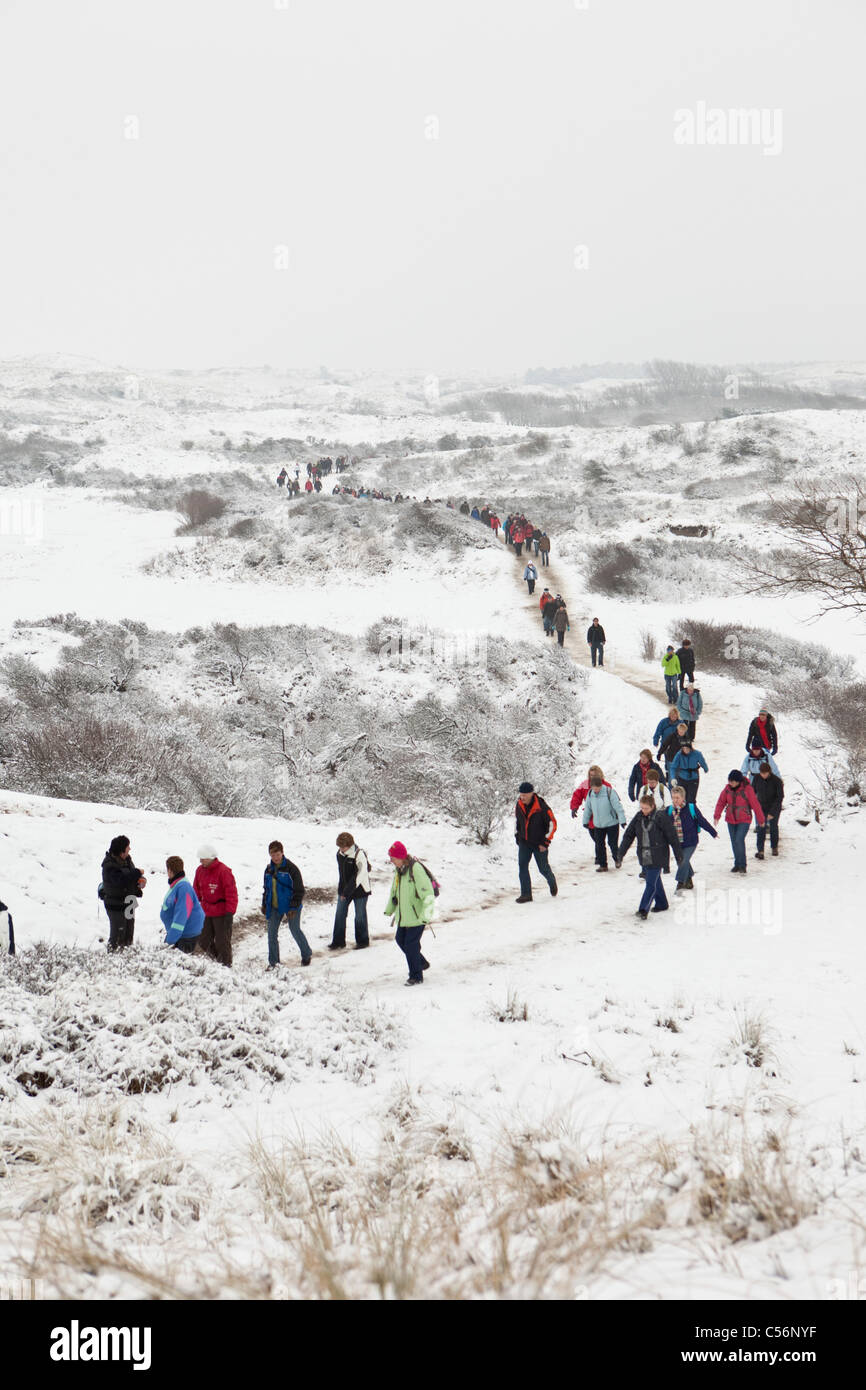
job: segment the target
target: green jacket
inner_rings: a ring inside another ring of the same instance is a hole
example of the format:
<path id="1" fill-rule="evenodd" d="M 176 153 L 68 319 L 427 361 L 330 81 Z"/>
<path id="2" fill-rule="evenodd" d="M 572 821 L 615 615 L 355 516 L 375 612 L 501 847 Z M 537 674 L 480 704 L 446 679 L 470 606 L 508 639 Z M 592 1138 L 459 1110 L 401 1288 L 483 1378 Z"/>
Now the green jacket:
<path id="1" fill-rule="evenodd" d="M 401 927 L 413 927 L 427 925 L 433 917 L 435 899 L 430 878 L 422 866 L 412 859 L 402 872 L 395 872 L 390 896 L 383 915 L 396 916 L 396 926 Z"/>
<path id="2" fill-rule="evenodd" d="M 663 668 L 663 671 L 666 676 L 681 674 L 681 665 L 679 659 L 675 653 L 670 653 L 672 654 L 663 656 L 661 663 Z"/>

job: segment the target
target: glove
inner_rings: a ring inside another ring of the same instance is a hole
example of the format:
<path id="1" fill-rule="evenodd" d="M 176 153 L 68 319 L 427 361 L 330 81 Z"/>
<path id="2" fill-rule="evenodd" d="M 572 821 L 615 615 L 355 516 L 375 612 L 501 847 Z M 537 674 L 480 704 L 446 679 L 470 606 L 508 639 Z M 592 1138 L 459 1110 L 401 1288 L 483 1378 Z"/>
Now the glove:
<path id="1" fill-rule="evenodd" d="M 577 809 L 573 809 L 571 812 L 571 817 L 576 819 L 577 815 Z"/>

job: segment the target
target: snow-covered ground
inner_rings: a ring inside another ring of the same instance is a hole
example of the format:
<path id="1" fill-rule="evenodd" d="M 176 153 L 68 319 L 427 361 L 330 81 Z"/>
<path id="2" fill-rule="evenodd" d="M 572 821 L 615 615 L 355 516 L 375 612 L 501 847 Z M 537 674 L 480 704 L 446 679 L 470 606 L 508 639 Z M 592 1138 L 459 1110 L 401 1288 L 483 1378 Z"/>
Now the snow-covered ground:
<path id="1" fill-rule="evenodd" d="M 733 880 L 727 835 L 700 843 L 694 889 L 641 925 L 634 854 L 619 871 L 596 875 L 588 835 L 568 814 L 569 792 L 594 760 L 625 798 L 628 772 L 667 707 L 658 667 L 639 658 L 640 629 L 679 641 L 669 626 L 680 613 L 760 626 L 864 656 L 857 624 L 836 618 L 802 630 L 810 605 L 756 602 L 734 592 L 672 605 L 591 594 L 579 565 L 558 556 L 555 530 L 552 568 L 540 577 L 568 597 L 572 627 L 565 650 L 585 669 L 584 626 L 598 613 L 609 634 L 606 670 L 584 673 L 579 750 L 559 747 L 555 784 L 542 787 L 560 822 L 551 855 L 561 891 L 553 900 L 540 880 L 532 904 L 520 905 L 509 818 L 487 846 L 473 845 L 446 817 L 389 825 L 357 806 L 348 826 L 289 819 L 225 819 L 0 793 L 0 894 L 14 909 L 19 954 L 0 965 L 0 1261 L 24 1272 L 38 1255 L 48 1292 L 86 1296 L 385 1296 L 827 1299 L 859 1277 L 866 1256 L 863 996 L 866 983 L 858 871 L 866 845 L 864 810 L 845 806 L 819 820 L 798 814 L 815 777 L 806 721 L 783 720 L 779 761 L 787 785 L 781 852 Z M 496 637 L 517 640 L 529 657 L 545 643 L 517 561 L 500 545 L 465 549 L 459 562 L 431 555 L 381 578 L 292 569 L 277 616 L 270 611 L 276 579 L 226 577 L 196 562 L 197 540 L 175 537 L 175 514 L 130 507 L 102 490 L 38 486 L 18 491 L 43 502 L 43 534 L 0 536 L 3 653 L 56 660 L 58 633 L 10 626 L 56 613 L 141 621 L 173 632 L 214 621 L 290 621 L 349 632 L 386 614 L 491 635 L 486 660 L 496 662 Z M 234 971 L 163 949 L 158 917 L 166 855 L 180 853 L 192 868 L 201 840 L 212 838 L 237 877 L 240 901 Z M 442 884 L 425 988 L 404 990 L 404 966 L 385 916 L 387 846 L 398 836 L 432 867 Z M 700 674 L 705 706 L 696 741 L 711 767 L 700 802 L 708 814 L 730 768 L 741 764 L 747 727 L 765 693 L 736 678 Z M 302 869 L 310 892 L 303 921 L 315 958 L 305 971 L 286 935 L 281 972 L 266 976 L 260 878 L 275 834 Z M 334 836 L 350 827 L 374 863 L 371 951 L 328 954 L 335 886 Z M 107 958 L 96 888 L 107 840 L 123 830 L 149 880 L 129 955 Z M 781 416 L 781 426 L 853 453 L 866 438 L 862 416 L 810 413 L 807 423 Z M 153 475 L 154 450 L 165 447 L 165 472 L 201 469 L 179 441 L 204 435 L 178 418 L 175 439 L 122 457 L 110 442 L 111 466 Z M 345 439 L 344 422 L 314 381 L 305 405 L 315 437 Z M 452 459 L 443 450 L 418 463 L 417 495 L 447 495 Z M 223 403 L 220 429 L 295 433 L 257 415 L 247 404 Z M 383 409 L 382 439 L 425 429 L 431 441 L 458 423 L 422 415 L 396 430 Z M 598 431 L 579 453 L 615 464 L 625 433 Z M 538 463 L 477 463 L 478 477 L 504 467 L 518 498 Z M 176 546 L 188 557 L 175 575 L 141 569 Z M 112 402 L 86 426 L 105 434 L 128 407 Z M 673 491 L 664 508 L 681 520 L 682 496 Z M 461 474 L 452 491 L 463 497 L 473 478 Z M 513 767 L 515 789 L 532 767 Z M 75 418 L 74 399 L 54 406 Z"/>

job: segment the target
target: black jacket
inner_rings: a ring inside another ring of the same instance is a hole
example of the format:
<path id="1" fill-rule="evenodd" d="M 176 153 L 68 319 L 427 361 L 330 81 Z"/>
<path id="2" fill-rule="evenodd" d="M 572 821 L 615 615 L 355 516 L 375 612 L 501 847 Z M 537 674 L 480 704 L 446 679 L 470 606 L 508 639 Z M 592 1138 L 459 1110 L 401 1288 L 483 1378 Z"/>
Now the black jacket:
<path id="1" fill-rule="evenodd" d="M 676 654 L 680 662 L 681 672 L 686 675 L 693 676 L 695 669 L 695 652 L 693 647 L 685 648 L 682 647 L 677 650 Z"/>
<path id="2" fill-rule="evenodd" d="M 587 643 L 591 645 L 600 643 L 604 644 L 606 640 L 604 629 L 601 624 L 591 624 L 587 631 Z"/>
<path id="3" fill-rule="evenodd" d="M 659 756 L 670 762 L 680 749 L 682 740 L 674 727 L 672 732 L 661 742 L 659 749 Z M 687 734 L 683 736 L 686 741 L 690 741 Z"/>
<path id="4" fill-rule="evenodd" d="M 302 906 L 305 889 L 300 869 L 283 854 L 283 863 L 277 867 L 287 870 L 292 880 L 292 895 L 289 906 L 289 911 L 294 911 Z M 266 889 L 262 906 L 264 911 L 268 910 L 268 905 L 270 901 L 270 884 Z M 266 866 L 265 875 L 273 875 L 275 867 L 272 861 Z"/>
<path id="5" fill-rule="evenodd" d="M 776 725 L 772 715 L 768 715 L 765 726 L 771 744 L 769 751 L 775 755 L 778 750 L 778 737 Z M 754 743 L 763 741 L 758 731 L 758 721 L 756 717 L 750 723 L 746 745 L 746 751 L 750 752 Z"/>
<path id="6" fill-rule="evenodd" d="M 356 853 L 352 855 L 337 853 L 338 875 L 338 895 L 351 901 L 369 896 L 370 894 L 356 884 L 358 866 L 356 857 L 358 850 L 356 846 Z"/>
<path id="7" fill-rule="evenodd" d="M 141 870 L 134 865 L 131 859 L 123 859 L 106 854 L 101 866 L 102 872 L 103 900 L 107 907 L 117 910 L 124 908 L 129 897 L 141 898 L 143 894 L 137 880 L 143 876 Z"/>
<path id="8" fill-rule="evenodd" d="M 527 844 L 532 848 L 546 847 L 556 830 L 557 824 L 552 812 L 546 802 L 536 795 L 526 808 L 519 798 L 516 805 L 516 826 L 515 837 L 518 844 Z"/>
<path id="9" fill-rule="evenodd" d="M 670 853 L 672 849 L 678 865 L 682 862 L 683 852 L 671 817 L 664 810 L 653 812 L 648 818 L 649 823 L 648 827 L 651 857 L 651 867 L 660 868 L 665 872 L 669 872 L 670 864 Z M 636 840 L 636 854 L 642 866 L 644 862 L 641 856 L 641 829 L 644 818 L 643 812 L 639 810 L 628 825 L 622 839 L 617 856 L 618 862 L 623 859 L 632 842 Z"/>
<path id="10" fill-rule="evenodd" d="M 752 788 L 765 816 L 777 817 L 781 811 L 784 793 L 784 785 L 782 779 L 771 772 L 765 780 L 759 773 L 752 779 Z"/>

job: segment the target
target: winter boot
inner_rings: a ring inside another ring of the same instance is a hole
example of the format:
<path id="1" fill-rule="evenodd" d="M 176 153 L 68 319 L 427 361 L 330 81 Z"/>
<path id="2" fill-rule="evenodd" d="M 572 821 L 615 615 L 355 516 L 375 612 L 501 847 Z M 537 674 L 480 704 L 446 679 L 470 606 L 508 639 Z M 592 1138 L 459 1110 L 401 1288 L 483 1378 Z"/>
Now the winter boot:
<path id="1" fill-rule="evenodd" d="M 773 857 L 778 857 L 779 855 L 779 851 L 778 846 L 777 848 L 773 848 L 771 852 Z"/>
<path id="2" fill-rule="evenodd" d="M 526 903 L 532 901 L 532 894 L 526 895 L 521 894 L 516 900 L 517 903 Z"/>
<path id="3" fill-rule="evenodd" d="M 558 886 L 555 879 L 549 884 L 550 892 L 551 896 L 556 897 L 558 893 Z"/>
<path id="4" fill-rule="evenodd" d="M 754 856 L 757 860 L 764 861 L 765 856 L 763 851 L 757 851 Z"/>
<path id="5" fill-rule="evenodd" d="M 638 909 L 635 914 L 638 918 L 645 922 L 648 918 L 648 912 Z"/>

